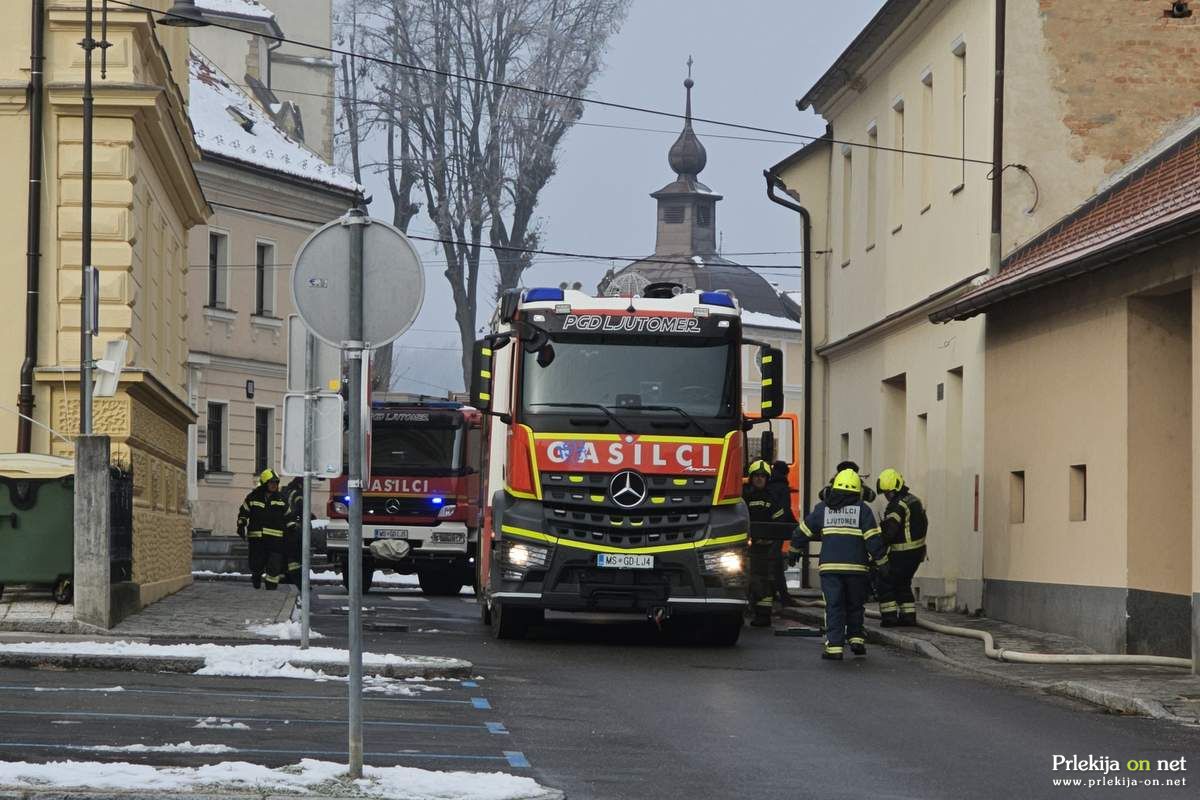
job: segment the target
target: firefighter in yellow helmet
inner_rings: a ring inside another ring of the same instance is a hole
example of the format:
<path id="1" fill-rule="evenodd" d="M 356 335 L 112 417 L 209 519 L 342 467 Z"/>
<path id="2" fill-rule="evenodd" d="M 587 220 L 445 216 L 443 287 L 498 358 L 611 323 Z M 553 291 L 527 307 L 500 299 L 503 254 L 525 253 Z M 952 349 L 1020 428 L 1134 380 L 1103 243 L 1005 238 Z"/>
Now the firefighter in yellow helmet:
<path id="1" fill-rule="evenodd" d="M 879 595 L 882 627 L 916 626 L 915 601 L 912 585 L 913 576 L 926 557 L 926 536 L 928 528 L 928 518 L 922 501 L 910 491 L 899 471 L 890 468 L 882 471 L 877 480 L 877 490 L 888 499 L 881 526 L 884 541 L 888 547 L 890 574 L 881 577 Z"/>
<path id="2" fill-rule="evenodd" d="M 288 524 L 287 502 L 279 490 L 279 476 L 269 467 L 258 476 L 258 484 L 246 497 L 239 511 L 237 523 L 237 534 L 247 540 L 249 555 L 249 567 L 254 588 L 277 589 L 280 581 L 284 579 L 286 570 L 283 537 Z"/>
<path id="3" fill-rule="evenodd" d="M 846 643 L 855 655 L 865 655 L 864 608 L 868 590 L 868 563 L 872 558 L 885 578 L 888 570 L 886 549 L 872 509 L 862 499 L 862 481 L 855 470 L 847 468 L 836 475 L 824 497 L 799 525 L 799 531 L 793 545 L 793 553 L 798 552 L 802 537 L 822 541 L 819 569 L 822 593 L 826 604 L 826 641 L 822 655 L 825 659 L 842 660 Z"/>
<path id="4" fill-rule="evenodd" d="M 780 500 L 780 495 L 768 485 L 772 472 L 772 465 L 764 460 L 755 460 L 747 470 L 748 480 L 743 489 L 743 499 L 748 509 L 750 521 L 750 599 L 753 611 L 752 627 L 768 627 L 771 623 L 771 613 L 775 595 L 774 573 L 776 561 L 781 558 L 781 541 L 787 539 L 794 528 L 796 521 L 788 505 Z"/>

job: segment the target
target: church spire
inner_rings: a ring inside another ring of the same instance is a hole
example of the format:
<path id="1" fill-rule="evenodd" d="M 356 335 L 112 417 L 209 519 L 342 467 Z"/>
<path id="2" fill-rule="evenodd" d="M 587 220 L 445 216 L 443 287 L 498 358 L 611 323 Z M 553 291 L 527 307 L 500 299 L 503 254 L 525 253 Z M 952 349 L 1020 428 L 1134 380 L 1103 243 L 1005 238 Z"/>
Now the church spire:
<path id="1" fill-rule="evenodd" d="M 686 105 L 684 126 L 680 135 L 670 149 L 668 156 L 669 165 L 679 177 L 695 179 L 704 168 L 707 161 L 706 150 L 694 132 L 692 125 L 692 103 L 691 92 L 695 84 L 691 76 L 693 60 L 690 54 L 687 62 L 688 76 L 684 82 L 686 93 Z"/>

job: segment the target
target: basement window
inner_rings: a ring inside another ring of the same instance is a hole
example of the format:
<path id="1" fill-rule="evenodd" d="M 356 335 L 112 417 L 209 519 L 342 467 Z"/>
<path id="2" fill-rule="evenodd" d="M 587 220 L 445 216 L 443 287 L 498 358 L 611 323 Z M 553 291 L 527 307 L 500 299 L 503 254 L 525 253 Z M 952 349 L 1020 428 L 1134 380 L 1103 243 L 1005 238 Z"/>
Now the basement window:
<path id="1" fill-rule="evenodd" d="M 1086 465 L 1071 465 L 1070 470 L 1069 493 L 1069 521 L 1086 521 L 1087 482 Z"/>
<path id="2" fill-rule="evenodd" d="M 1009 498 L 1010 502 L 1009 517 L 1010 524 L 1021 524 L 1025 522 L 1025 471 L 1011 471 L 1010 476 L 1010 487 Z"/>

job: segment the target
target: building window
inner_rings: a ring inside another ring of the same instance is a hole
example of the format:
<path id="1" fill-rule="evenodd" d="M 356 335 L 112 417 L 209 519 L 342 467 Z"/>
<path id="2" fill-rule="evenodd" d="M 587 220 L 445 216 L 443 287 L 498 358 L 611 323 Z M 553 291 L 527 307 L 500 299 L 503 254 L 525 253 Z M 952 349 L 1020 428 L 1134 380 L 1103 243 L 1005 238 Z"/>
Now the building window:
<path id="1" fill-rule="evenodd" d="M 706 204 L 700 204 L 695 207 L 696 213 L 696 222 L 699 227 L 709 227 L 712 222 L 712 206 Z"/>
<path id="2" fill-rule="evenodd" d="M 861 468 L 864 473 L 869 474 L 872 472 L 873 450 L 873 433 L 871 428 L 865 428 L 863 431 L 863 451 Z"/>
<path id="3" fill-rule="evenodd" d="M 1009 519 L 1011 524 L 1020 524 L 1025 522 L 1025 471 L 1011 471 L 1010 476 L 1010 499 Z"/>
<path id="4" fill-rule="evenodd" d="M 850 436 L 848 432 L 841 433 L 840 442 L 840 461 L 845 461 L 849 459 L 849 442 Z"/>
<path id="5" fill-rule="evenodd" d="M 1070 470 L 1069 497 L 1069 521 L 1086 521 L 1087 485 L 1086 465 L 1071 465 Z"/>
<path id="6" fill-rule="evenodd" d="M 685 211 L 683 206 L 664 206 L 662 214 L 663 222 L 670 224 L 680 224 L 684 222 Z"/>
<path id="7" fill-rule="evenodd" d="M 273 438 L 273 408 L 256 408 L 255 413 L 255 470 L 256 474 L 274 466 L 272 462 L 274 457 Z"/>
<path id="8" fill-rule="evenodd" d="M 275 246 L 269 243 L 258 242 L 256 246 L 255 279 L 255 314 L 261 316 L 273 316 L 274 312 L 275 277 Z"/>
<path id="9" fill-rule="evenodd" d="M 954 89 L 955 99 L 955 131 L 959 140 L 960 156 L 965 159 L 966 133 L 967 83 L 967 71 L 966 48 L 965 42 L 961 38 L 954 43 L 952 50 L 955 57 L 955 85 Z M 965 184 L 965 160 L 960 162 L 960 175 L 956 189 L 961 189 Z"/>
<path id="10" fill-rule="evenodd" d="M 853 177 L 851 152 L 848 147 L 843 150 L 842 203 L 841 223 L 842 227 L 842 250 L 843 266 L 849 265 L 851 248 L 851 221 L 853 212 L 852 197 L 852 185 Z"/>
<path id="11" fill-rule="evenodd" d="M 206 442 L 207 450 L 207 471 L 213 473 L 222 473 L 227 471 L 225 447 L 227 442 L 227 428 L 226 405 L 222 403 L 215 403 L 209 402 L 207 406 Z"/>
<path id="12" fill-rule="evenodd" d="M 902 227 L 905 184 L 905 122 L 904 99 L 898 97 L 893 102 L 893 137 L 892 144 L 893 148 L 892 159 L 893 166 L 892 187 L 890 202 L 890 219 L 894 234 Z"/>
<path id="13" fill-rule="evenodd" d="M 208 284 L 207 306 L 222 309 L 227 308 L 228 250 L 228 237 L 222 233 L 209 232 Z"/>
<path id="14" fill-rule="evenodd" d="M 867 250 L 872 249 L 876 245 L 877 227 L 878 184 L 877 177 L 878 147 L 878 127 L 872 124 L 868 130 L 867 172 L 866 227 Z"/>
<path id="15" fill-rule="evenodd" d="M 934 83 L 932 71 L 928 71 L 922 76 L 921 119 L 921 148 L 924 153 L 931 153 L 934 148 L 933 144 L 934 126 Z M 922 213 L 930 208 L 932 201 L 932 178 L 934 159 L 930 157 L 920 157 L 920 184 Z"/>

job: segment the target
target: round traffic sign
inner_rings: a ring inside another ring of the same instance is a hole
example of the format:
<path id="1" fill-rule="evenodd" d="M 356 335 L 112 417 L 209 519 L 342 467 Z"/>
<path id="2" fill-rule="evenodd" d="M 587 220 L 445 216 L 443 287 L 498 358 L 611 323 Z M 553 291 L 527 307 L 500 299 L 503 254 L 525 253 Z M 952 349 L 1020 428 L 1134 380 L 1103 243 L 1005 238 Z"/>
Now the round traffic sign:
<path id="1" fill-rule="evenodd" d="M 350 321 L 355 313 L 361 314 L 363 333 L 361 340 L 367 348 L 375 349 L 391 343 L 412 325 L 422 306 L 424 291 L 424 275 L 420 258 L 412 244 L 397 228 L 383 221 L 348 214 L 317 229 L 297 251 L 292 278 L 292 292 L 295 308 L 309 330 L 320 339 L 338 348 L 353 340 Z M 361 308 L 352 308 L 350 276 L 350 252 L 354 224 L 363 224 L 363 256 Z"/>

